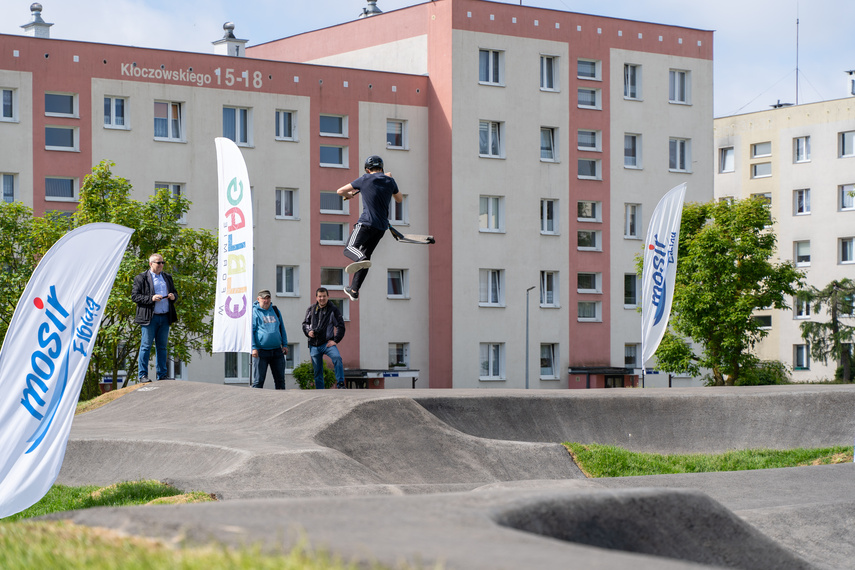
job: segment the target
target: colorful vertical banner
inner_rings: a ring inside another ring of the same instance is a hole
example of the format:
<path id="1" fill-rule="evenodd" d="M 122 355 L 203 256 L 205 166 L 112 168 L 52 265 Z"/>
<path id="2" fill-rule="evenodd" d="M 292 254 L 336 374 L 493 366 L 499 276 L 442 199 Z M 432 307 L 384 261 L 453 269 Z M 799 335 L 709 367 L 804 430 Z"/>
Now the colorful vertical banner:
<path id="1" fill-rule="evenodd" d="M 645 245 L 642 278 L 642 368 L 653 355 L 661 342 L 667 328 L 672 304 L 677 265 L 679 232 L 686 189 L 686 182 L 672 189 L 661 199 L 653 213 L 648 229 Z"/>
<path id="2" fill-rule="evenodd" d="M 250 184 L 244 159 L 237 145 L 229 139 L 219 137 L 215 139 L 218 169 L 219 221 L 219 250 L 212 348 L 214 352 L 251 352 L 252 281 L 253 265 L 253 223 Z"/>
<path id="3" fill-rule="evenodd" d="M 96 223 L 77 228 L 58 240 L 40 261 L 16 307 L 0 352 L 0 500 L 0 517 L 5 517 L 24 510 L 39 501 L 50 488 L 60 471 L 77 402 L 100 324 L 118 268 L 133 230 L 116 224 Z"/>

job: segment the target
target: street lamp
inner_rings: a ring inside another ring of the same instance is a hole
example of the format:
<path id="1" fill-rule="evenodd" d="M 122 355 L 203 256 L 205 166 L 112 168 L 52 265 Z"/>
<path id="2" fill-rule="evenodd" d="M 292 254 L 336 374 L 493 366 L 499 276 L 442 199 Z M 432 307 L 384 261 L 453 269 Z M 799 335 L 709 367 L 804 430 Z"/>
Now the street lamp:
<path id="1" fill-rule="evenodd" d="M 525 388 L 529 390 L 529 354 L 530 350 L 529 341 L 529 292 L 536 287 L 534 285 L 526 290 L 526 338 L 525 343 L 526 347 L 525 350 L 526 354 L 525 365 Z"/>

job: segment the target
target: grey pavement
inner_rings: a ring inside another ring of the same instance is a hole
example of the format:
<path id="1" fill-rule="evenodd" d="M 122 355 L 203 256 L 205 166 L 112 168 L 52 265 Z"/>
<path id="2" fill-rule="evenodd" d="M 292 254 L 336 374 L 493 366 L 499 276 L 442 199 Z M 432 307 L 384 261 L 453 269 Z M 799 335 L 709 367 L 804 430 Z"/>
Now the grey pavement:
<path id="1" fill-rule="evenodd" d="M 814 447 L 853 444 L 855 387 L 840 386 L 562 391 L 486 390 L 432 390 L 264 391 L 200 383 L 167 381 L 143 387 L 102 408 L 75 418 L 59 483 L 103 485 L 144 478 L 162 479 L 182 489 L 215 493 L 222 501 L 208 504 L 96 509 L 51 515 L 85 525 L 108 527 L 130 534 L 196 544 L 214 540 L 231 545 L 259 543 L 270 549 L 290 548 L 302 539 L 350 560 L 397 565 L 400 561 L 449 568 L 842 568 L 855 567 L 855 542 L 850 538 L 855 500 L 855 464 L 741 472 L 586 480 L 560 442 L 607 443 L 645 452 L 711 452 L 729 449 Z"/>

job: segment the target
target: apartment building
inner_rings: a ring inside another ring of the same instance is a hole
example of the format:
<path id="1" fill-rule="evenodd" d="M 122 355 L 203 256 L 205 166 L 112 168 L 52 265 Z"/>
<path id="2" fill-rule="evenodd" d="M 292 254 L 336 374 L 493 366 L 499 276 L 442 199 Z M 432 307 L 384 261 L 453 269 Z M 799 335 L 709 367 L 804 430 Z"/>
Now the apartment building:
<path id="1" fill-rule="evenodd" d="M 769 202 L 774 223 L 772 229 L 778 237 L 778 258 L 783 261 L 791 261 L 807 274 L 807 284 L 821 289 L 834 279 L 855 278 L 855 114 L 855 97 L 796 106 L 787 105 L 760 112 L 720 118 L 714 120 L 716 154 L 715 199 L 759 197 Z M 837 364 L 831 360 L 825 364 L 811 359 L 808 343 L 801 337 L 800 324 L 808 320 L 828 321 L 828 314 L 812 314 L 810 305 L 792 298 L 790 310 L 764 310 L 757 314 L 770 333 L 757 347 L 760 359 L 780 361 L 793 368 L 793 378 L 798 381 L 813 381 L 833 378 Z"/>
<path id="2" fill-rule="evenodd" d="M 81 181 L 92 165 L 105 158 L 116 162 L 115 173 L 130 180 L 139 198 L 162 186 L 187 196 L 194 203 L 184 222 L 213 229 L 217 221 L 214 137 L 227 136 L 238 143 L 247 162 L 256 210 L 254 283 L 275 290 L 292 346 L 290 366 L 308 358 L 299 325 L 318 285 L 327 286 L 345 313 L 348 331 L 341 348 L 346 368 L 366 370 L 418 369 L 418 388 L 590 388 L 637 385 L 641 367 L 639 301 L 634 258 L 641 251 L 648 220 L 659 198 L 677 183 L 688 182 L 688 200 L 705 201 L 712 198 L 712 32 L 477 0 L 437 0 L 256 46 L 235 38 L 230 28 L 209 55 L 0 34 L 0 86 L 4 102 L 0 138 L 24 142 L 0 154 L 0 173 L 9 197 L 32 205 L 37 212 L 73 209 Z M 344 297 L 343 245 L 360 207 L 339 200 L 333 190 L 361 175 L 363 158 L 380 153 L 404 193 L 404 204 L 390 212 L 390 222 L 411 233 L 432 233 L 437 243 L 426 248 L 383 240 L 358 303 Z M 201 355 L 179 371 L 188 380 L 246 383 L 248 355 Z M 645 385 L 667 385 L 667 375 L 651 375 Z M 409 386 L 388 379 L 377 386 Z M 672 385 L 689 385 L 696 380 L 681 378 Z"/>

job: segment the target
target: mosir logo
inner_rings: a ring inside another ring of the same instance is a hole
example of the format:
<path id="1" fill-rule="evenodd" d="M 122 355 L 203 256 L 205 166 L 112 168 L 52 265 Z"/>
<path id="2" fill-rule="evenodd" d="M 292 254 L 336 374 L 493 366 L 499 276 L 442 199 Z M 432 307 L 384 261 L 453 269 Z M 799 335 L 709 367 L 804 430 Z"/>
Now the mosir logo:
<path id="1" fill-rule="evenodd" d="M 648 249 L 653 252 L 652 264 L 653 272 L 651 278 L 653 282 L 651 303 L 656 307 L 653 326 L 657 326 L 664 314 L 666 304 L 666 297 L 667 291 L 665 274 L 669 264 L 674 263 L 674 245 L 677 238 L 677 232 L 672 232 L 667 245 L 659 241 L 658 233 L 654 235 L 653 243 L 648 245 Z"/>
<path id="2" fill-rule="evenodd" d="M 69 379 L 69 361 L 73 352 L 86 356 L 87 350 L 93 341 L 101 307 L 87 295 L 85 312 L 75 330 L 73 306 L 61 302 L 55 286 L 50 286 L 48 295 L 44 299 L 38 296 L 32 301 L 37 311 L 42 311 L 41 324 L 37 327 L 36 340 L 38 348 L 31 353 L 20 404 L 34 418 L 39 421 L 38 427 L 27 441 L 33 445 L 26 452 L 31 453 L 41 442 L 50 426 L 65 393 Z"/>

